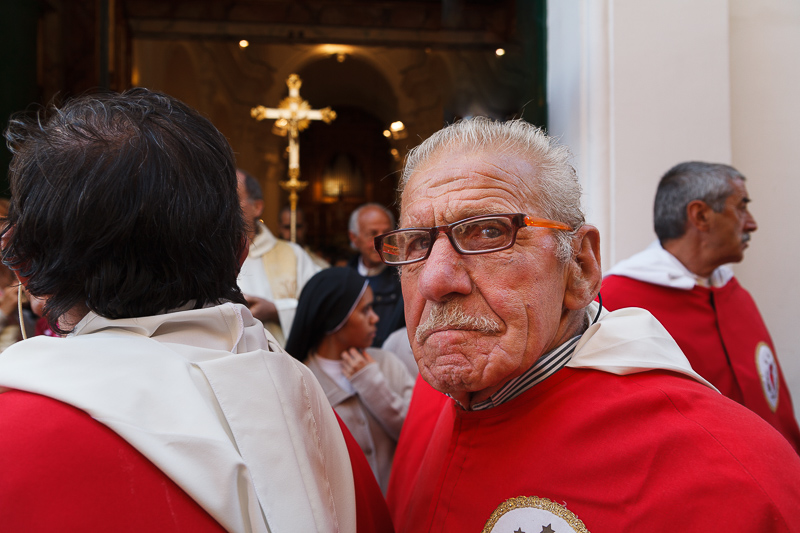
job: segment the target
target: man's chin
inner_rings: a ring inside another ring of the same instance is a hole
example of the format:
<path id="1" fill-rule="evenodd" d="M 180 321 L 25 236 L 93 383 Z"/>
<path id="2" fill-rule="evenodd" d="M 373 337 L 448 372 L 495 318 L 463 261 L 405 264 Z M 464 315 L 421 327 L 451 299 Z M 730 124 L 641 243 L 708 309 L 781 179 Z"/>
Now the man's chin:
<path id="1" fill-rule="evenodd" d="M 465 369 L 466 361 L 462 360 L 460 365 L 455 361 L 449 364 L 439 361 L 436 367 L 425 367 L 421 368 L 420 372 L 424 380 L 437 390 L 446 394 L 455 395 L 461 393 L 471 393 L 482 388 L 479 378 L 471 373 L 474 369 L 470 366 Z"/>

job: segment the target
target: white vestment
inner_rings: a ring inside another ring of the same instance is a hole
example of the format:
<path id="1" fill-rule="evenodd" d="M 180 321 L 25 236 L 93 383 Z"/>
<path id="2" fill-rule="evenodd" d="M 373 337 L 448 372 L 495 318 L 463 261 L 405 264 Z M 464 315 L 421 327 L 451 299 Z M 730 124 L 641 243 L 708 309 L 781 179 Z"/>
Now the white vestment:
<path id="1" fill-rule="evenodd" d="M 268 323 L 264 324 L 283 347 L 290 332 L 295 313 L 300 292 L 307 281 L 320 270 L 309 255 L 297 244 L 277 239 L 262 222 L 257 222 L 257 233 L 250 247 L 248 256 L 243 264 L 237 281 L 240 288 L 244 294 L 258 297 L 273 302 L 277 309 L 280 323 Z"/>
<path id="2" fill-rule="evenodd" d="M 239 532 L 356 531 L 354 482 L 346 443 L 325 395 L 310 371 L 283 351 L 244 305 L 228 303 L 217 306 L 141 318 L 109 320 L 90 312 L 67 338 L 37 337 L 18 343 L 0 354 L 0 392 L 16 389 L 48 396 L 81 409 L 125 439 L 185 491 L 227 530 Z"/>

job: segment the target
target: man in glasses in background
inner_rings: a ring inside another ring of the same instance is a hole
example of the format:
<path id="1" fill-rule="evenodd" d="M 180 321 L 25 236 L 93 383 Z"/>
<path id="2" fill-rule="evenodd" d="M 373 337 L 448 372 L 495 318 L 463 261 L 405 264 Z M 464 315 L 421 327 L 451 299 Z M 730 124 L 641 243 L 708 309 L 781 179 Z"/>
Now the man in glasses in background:
<path id="1" fill-rule="evenodd" d="M 388 497 L 397 531 L 522 531 L 531 532 L 596 531 L 662 531 L 667 524 L 688 524 L 692 530 L 794 530 L 800 497 L 800 461 L 786 441 L 759 417 L 722 396 L 695 372 L 664 328 L 646 310 L 628 309 L 607 313 L 595 302 L 601 279 L 598 230 L 584 223 L 578 182 L 566 149 L 557 146 L 537 128 L 521 121 L 501 123 L 479 118 L 460 122 L 439 131 L 409 154 L 401 183 L 401 229 L 378 236 L 374 242 L 385 263 L 400 266 L 409 338 L 421 372 L 397 451 Z"/>
<path id="2" fill-rule="evenodd" d="M 729 165 L 700 162 L 686 162 L 674 166 L 660 179 L 654 204 L 654 226 L 658 240 L 643 251 L 615 265 L 603 281 L 602 294 L 607 308 L 640 307 L 649 310 L 667 329 L 685 353 L 693 368 L 728 397 L 754 411 L 781 432 L 800 454 L 800 434 L 789 391 L 780 368 L 771 336 L 752 297 L 740 284 L 726 264 L 742 262 L 752 232 L 757 231 L 757 224 L 748 207 L 750 200 L 743 175 Z"/>

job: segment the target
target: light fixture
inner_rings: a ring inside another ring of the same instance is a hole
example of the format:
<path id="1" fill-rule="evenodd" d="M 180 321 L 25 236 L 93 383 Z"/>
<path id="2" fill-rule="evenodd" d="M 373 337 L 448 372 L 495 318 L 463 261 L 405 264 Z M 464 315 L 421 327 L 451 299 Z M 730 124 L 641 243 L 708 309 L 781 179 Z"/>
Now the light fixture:
<path id="1" fill-rule="evenodd" d="M 346 53 L 342 52 L 338 52 L 336 55 L 336 59 L 338 63 L 343 63 L 346 59 L 347 56 Z"/>
<path id="2" fill-rule="evenodd" d="M 501 48 L 497 48 L 495 52 L 496 56 L 500 57 L 506 54 L 505 49 Z"/>
<path id="3" fill-rule="evenodd" d="M 390 124 L 389 129 L 384 131 L 384 136 L 388 138 L 390 137 L 395 140 L 404 138 L 408 135 L 404 123 L 401 121 L 395 121 Z"/>
<path id="4" fill-rule="evenodd" d="M 243 49 L 248 47 L 250 43 L 249 42 L 248 40 L 243 39 L 239 41 L 239 47 Z"/>

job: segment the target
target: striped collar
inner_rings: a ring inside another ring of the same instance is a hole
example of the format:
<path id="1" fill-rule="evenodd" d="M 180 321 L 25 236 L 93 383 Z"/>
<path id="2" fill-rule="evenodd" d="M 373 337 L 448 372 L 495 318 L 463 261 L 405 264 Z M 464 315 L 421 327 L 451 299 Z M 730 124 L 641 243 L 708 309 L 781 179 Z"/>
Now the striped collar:
<path id="1" fill-rule="evenodd" d="M 539 358 L 534 365 L 521 375 L 511 380 L 495 393 L 487 399 L 472 406 L 471 411 L 485 410 L 496 407 L 515 398 L 552 375 L 565 366 L 570 360 L 581 335 L 576 336 Z"/>

